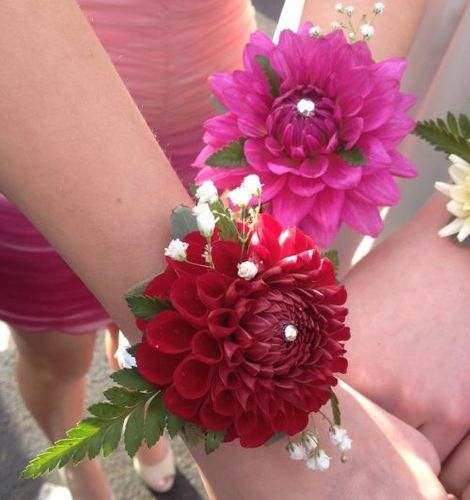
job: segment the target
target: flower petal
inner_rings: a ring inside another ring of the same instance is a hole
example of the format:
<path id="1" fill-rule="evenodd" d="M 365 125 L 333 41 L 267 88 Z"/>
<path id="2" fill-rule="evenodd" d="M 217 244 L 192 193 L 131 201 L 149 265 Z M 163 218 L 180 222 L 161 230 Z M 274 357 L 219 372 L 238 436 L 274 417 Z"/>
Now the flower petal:
<path id="1" fill-rule="evenodd" d="M 306 197 L 298 196 L 287 190 L 280 192 L 276 197 L 272 199 L 270 208 L 275 218 L 284 226 L 292 226 L 296 225 L 311 211 L 313 204 L 312 198 Z"/>
<path id="2" fill-rule="evenodd" d="M 346 197 L 344 203 L 342 217 L 344 222 L 354 229 L 361 233 L 376 237 L 380 233 L 383 227 L 383 222 L 380 216 L 378 208 L 376 206 Z"/>

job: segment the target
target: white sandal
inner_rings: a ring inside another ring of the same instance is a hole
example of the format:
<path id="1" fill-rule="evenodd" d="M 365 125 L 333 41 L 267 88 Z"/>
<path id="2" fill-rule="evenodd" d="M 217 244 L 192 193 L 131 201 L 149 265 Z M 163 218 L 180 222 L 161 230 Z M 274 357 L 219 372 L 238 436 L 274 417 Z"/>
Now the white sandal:
<path id="1" fill-rule="evenodd" d="M 133 462 L 134 468 L 139 477 L 146 483 L 149 488 L 157 493 L 166 493 L 173 487 L 176 475 L 176 470 L 173 452 L 170 447 L 164 459 L 156 464 L 150 465 L 143 464 L 137 457 L 134 457 Z"/>

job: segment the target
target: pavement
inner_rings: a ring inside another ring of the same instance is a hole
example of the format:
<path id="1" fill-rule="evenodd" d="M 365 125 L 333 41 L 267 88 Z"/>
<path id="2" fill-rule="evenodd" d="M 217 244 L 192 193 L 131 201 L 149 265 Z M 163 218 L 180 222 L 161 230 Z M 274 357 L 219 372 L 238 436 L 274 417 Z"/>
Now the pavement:
<path id="1" fill-rule="evenodd" d="M 55 472 L 45 478 L 34 480 L 20 480 L 18 476 L 30 459 L 47 447 L 48 443 L 24 406 L 18 392 L 15 379 L 15 368 L 16 352 L 12 342 L 7 342 L 8 334 L 4 324 L 0 324 L 0 500 L 35 500 L 42 484 L 46 481 L 58 484 L 62 484 L 59 474 Z M 148 500 L 156 498 L 143 484 L 134 473 L 131 462 L 121 445 L 116 453 L 104 461 L 104 468 L 117 500 Z M 172 443 L 180 473 L 177 478 L 176 485 L 170 494 L 160 495 L 161 499 L 195 500 L 207 498 L 198 473 L 190 454 L 180 439 L 176 438 Z M 87 404 L 101 400 L 101 395 L 104 389 L 110 386 L 109 371 L 105 354 L 103 336 L 100 335 L 96 344 L 93 363 L 88 375 Z M 283 0 L 254 0 L 253 3 L 257 11 L 258 28 L 272 35 L 282 6 Z"/>

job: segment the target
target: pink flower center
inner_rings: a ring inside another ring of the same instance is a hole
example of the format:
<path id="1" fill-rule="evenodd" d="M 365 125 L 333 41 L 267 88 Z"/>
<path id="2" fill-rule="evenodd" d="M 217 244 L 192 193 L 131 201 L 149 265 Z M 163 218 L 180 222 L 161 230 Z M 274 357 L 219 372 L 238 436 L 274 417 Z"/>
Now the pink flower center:
<path id="1" fill-rule="evenodd" d="M 301 159 L 312 156 L 318 153 L 329 153 L 335 150 L 338 144 L 339 117 L 336 117 L 334 101 L 325 95 L 320 89 L 310 86 L 299 86 L 281 95 L 274 101 L 272 109 L 267 119 L 267 125 L 268 135 L 275 139 L 288 155 Z"/>

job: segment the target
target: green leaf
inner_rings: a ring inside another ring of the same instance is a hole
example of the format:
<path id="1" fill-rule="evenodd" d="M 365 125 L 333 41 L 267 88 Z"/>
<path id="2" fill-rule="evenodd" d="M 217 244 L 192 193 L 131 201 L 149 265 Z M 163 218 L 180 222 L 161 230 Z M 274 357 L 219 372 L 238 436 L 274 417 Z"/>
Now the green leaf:
<path id="1" fill-rule="evenodd" d="M 340 156 L 347 162 L 351 165 L 356 166 L 363 166 L 367 164 L 367 159 L 359 148 L 355 147 L 353 149 L 347 150 L 340 148 L 336 150 L 336 154 Z"/>
<path id="2" fill-rule="evenodd" d="M 145 289 L 150 282 L 151 278 L 139 282 L 133 286 L 125 292 L 125 296 L 136 296 L 143 295 L 143 293 Z"/>
<path id="3" fill-rule="evenodd" d="M 211 95 L 210 98 L 211 103 L 216 110 L 219 114 L 223 114 L 229 110 L 213 95 Z"/>
<path id="4" fill-rule="evenodd" d="M 213 167 L 226 168 L 230 168 L 244 166 L 248 165 L 243 148 L 245 140 L 246 139 L 242 138 L 237 141 L 233 141 L 224 147 L 214 153 L 206 159 L 206 165 Z"/>
<path id="5" fill-rule="evenodd" d="M 110 377 L 117 383 L 122 386 L 132 390 L 145 391 L 150 391 L 155 392 L 156 390 L 155 386 L 141 377 L 136 367 L 131 368 L 125 368 L 115 372 Z M 117 388 L 111 388 L 114 389 L 119 389 Z"/>
<path id="6" fill-rule="evenodd" d="M 231 215 L 230 211 L 224 206 L 223 202 L 220 199 L 215 202 L 211 204 L 211 208 L 217 220 L 216 225 L 219 229 L 220 233 L 219 234 L 220 239 L 234 241 L 238 241 L 238 233 L 236 224 Z"/>
<path id="7" fill-rule="evenodd" d="M 116 449 L 121 439 L 124 421 L 123 418 L 115 421 L 108 429 L 105 434 L 102 447 L 104 457 L 111 455 Z"/>
<path id="8" fill-rule="evenodd" d="M 451 133 L 457 136 L 459 135 L 459 127 L 456 119 L 454 115 L 450 112 L 448 112 L 447 115 L 447 122 Z"/>
<path id="9" fill-rule="evenodd" d="M 464 138 L 469 139 L 470 139 L 470 121 L 468 117 L 464 114 L 460 114 L 459 117 L 459 126 L 462 134 Z"/>
<path id="10" fill-rule="evenodd" d="M 341 415 L 339 401 L 336 395 L 332 389 L 330 389 L 331 395 L 330 401 L 332 410 L 333 417 L 333 421 L 335 425 L 340 426 L 341 424 Z"/>
<path id="11" fill-rule="evenodd" d="M 280 79 L 278 75 L 274 70 L 271 65 L 271 63 L 267 56 L 259 55 L 255 57 L 257 61 L 264 73 L 267 79 L 268 83 L 270 87 L 270 91 L 271 95 L 275 98 L 280 95 Z"/>
<path id="12" fill-rule="evenodd" d="M 171 218 L 171 223 L 172 239 L 178 239 L 183 240 L 186 235 L 191 232 L 198 231 L 197 219 L 191 208 L 181 205 L 173 210 Z"/>
<path id="13" fill-rule="evenodd" d="M 281 432 L 277 433 L 268 440 L 264 445 L 266 446 L 270 446 L 281 440 L 286 437 L 286 434 L 284 432 Z"/>
<path id="14" fill-rule="evenodd" d="M 454 124 L 447 126 L 442 119 L 433 120 L 419 121 L 413 133 L 426 141 L 433 146 L 436 151 L 443 151 L 448 155 L 455 154 L 470 163 L 470 145 L 463 132 L 466 128 L 467 120 L 460 115 L 459 124 L 463 124 L 462 131 L 457 135 L 453 133 L 451 128 Z"/>
<path id="15" fill-rule="evenodd" d="M 136 317 L 144 319 L 145 321 L 149 321 L 158 314 L 163 311 L 172 309 L 171 303 L 167 301 L 162 300 L 157 297 L 152 297 L 144 295 L 126 296 L 127 303 L 132 312 Z"/>
<path id="16" fill-rule="evenodd" d="M 147 409 L 144 430 L 144 438 L 148 447 L 152 447 L 163 434 L 165 428 L 167 413 L 162 400 L 162 393 L 160 392 L 153 397 Z"/>
<path id="17" fill-rule="evenodd" d="M 140 447 L 144 438 L 144 405 L 138 405 L 131 413 L 126 421 L 124 433 L 124 440 L 125 448 L 129 456 L 133 457 Z"/>
<path id="18" fill-rule="evenodd" d="M 176 416 L 169 412 L 168 411 L 167 420 L 167 431 L 171 438 L 173 438 L 181 431 L 182 431 L 184 424 L 184 420 Z"/>
<path id="19" fill-rule="evenodd" d="M 206 432 L 205 443 L 205 448 L 206 454 L 210 454 L 218 448 L 222 442 L 226 434 L 226 431 L 213 431 L 209 430 Z"/>
<path id="20" fill-rule="evenodd" d="M 113 387 L 104 391 L 104 396 L 112 403 L 117 406 L 121 406 L 123 407 L 130 408 L 134 407 L 142 401 L 147 395 L 140 392 L 132 391 L 119 387 Z M 156 390 L 154 387 L 154 391 Z"/>
<path id="21" fill-rule="evenodd" d="M 136 355 L 137 349 L 139 345 L 140 344 L 135 344 L 126 349 L 127 353 L 133 357 L 137 356 Z"/>
<path id="22" fill-rule="evenodd" d="M 119 407 L 109 403 L 97 403 L 89 407 L 88 410 L 91 414 L 99 418 L 106 419 L 114 419 L 123 415 L 127 413 L 127 407 Z"/>
<path id="23" fill-rule="evenodd" d="M 183 428 L 183 432 L 185 443 L 190 447 L 194 447 L 200 444 L 205 439 L 205 435 L 201 428 L 198 424 L 189 423 L 185 423 Z"/>
<path id="24" fill-rule="evenodd" d="M 339 258 L 338 251 L 334 249 L 333 249 L 322 252 L 320 253 L 321 258 L 326 258 L 330 260 L 334 268 L 335 272 L 335 274 L 338 274 L 339 270 Z"/>

